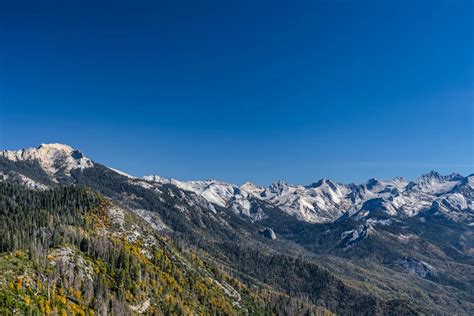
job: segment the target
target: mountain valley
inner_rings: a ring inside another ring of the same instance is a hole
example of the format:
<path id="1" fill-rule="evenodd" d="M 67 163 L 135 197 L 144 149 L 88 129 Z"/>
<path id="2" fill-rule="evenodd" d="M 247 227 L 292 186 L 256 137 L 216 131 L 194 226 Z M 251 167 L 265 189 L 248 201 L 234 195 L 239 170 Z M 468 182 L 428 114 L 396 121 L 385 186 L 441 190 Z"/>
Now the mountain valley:
<path id="1" fill-rule="evenodd" d="M 427 173 L 412 181 L 397 178 L 390 180 L 371 179 L 361 184 L 340 184 L 326 178 L 307 185 L 293 185 L 279 180 L 265 188 L 249 182 L 239 186 L 214 180 L 182 181 L 156 176 L 136 177 L 103 165 L 87 157 L 78 150 L 62 144 L 44 144 L 36 148 L 0 151 L 1 224 L 0 257 L 0 311 L 55 314 L 132 314 L 171 315 L 175 314 L 326 315 L 334 314 L 399 315 L 404 314 L 469 315 L 474 311 L 474 175 Z"/>

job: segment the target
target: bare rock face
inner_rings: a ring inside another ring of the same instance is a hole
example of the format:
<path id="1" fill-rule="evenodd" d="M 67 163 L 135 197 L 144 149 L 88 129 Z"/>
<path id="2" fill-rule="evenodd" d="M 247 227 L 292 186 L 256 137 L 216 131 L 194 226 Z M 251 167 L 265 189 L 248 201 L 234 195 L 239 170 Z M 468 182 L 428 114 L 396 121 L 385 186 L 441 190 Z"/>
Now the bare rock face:
<path id="1" fill-rule="evenodd" d="M 436 274 L 436 269 L 427 263 L 422 261 L 420 261 L 410 257 L 403 257 L 398 263 L 406 273 L 424 278 L 431 275 L 435 276 L 437 273 Z"/>
<path id="2" fill-rule="evenodd" d="M 274 232 L 272 228 L 265 228 L 259 232 L 259 234 L 266 238 L 273 240 L 275 240 L 277 238 L 275 233 Z"/>
<path id="3" fill-rule="evenodd" d="M 67 145 L 59 144 L 43 144 L 36 148 L 32 148 L 22 149 L 17 151 L 5 150 L 0 151 L 0 155 L 11 161 L 37 161 L 43 170 L 49 175 L 53 177 L 59 173 L 70 175 L 71 170 L 89 168 L 93 166 L 93 162 L 79 151 Z"/>

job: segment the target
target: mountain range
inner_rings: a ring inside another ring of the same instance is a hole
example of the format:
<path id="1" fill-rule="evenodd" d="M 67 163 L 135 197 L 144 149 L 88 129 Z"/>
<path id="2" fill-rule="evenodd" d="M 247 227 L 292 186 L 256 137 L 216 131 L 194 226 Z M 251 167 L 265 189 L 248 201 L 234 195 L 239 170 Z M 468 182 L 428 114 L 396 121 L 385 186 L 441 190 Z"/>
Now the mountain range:
<path id="1" fill-rule="evenodd" d="M 266 188 L 249 182 L 239 186 L 214 180 L 196 181 L 180 181 L 155 175 L 136 177 L 103 165 L 85 156 L 81 151 L 63 144 L 43 144 L 36 148 L 0 151 L 0 182 L 38 195 L 68 188 L 87 188 L 104 199 L 109 223 L 119 223 L 116 230 L 109 229 L 109 235 L 124 235 L 130 240 L 146 231 L 155 237 L 153 244 L 176 249 L 175 257 L 196 258 L 175 264 L 191 266 L 195 276 L 204 274 L 196 262 L 204 262 L 209 278 L 222 285 L 222 274 L 228 276 L 222 289 L 222 300 L 231 302 L 226 311 L 208 303 L 209 297 L 204 297 L 191 307 L 181 302 L 182 308 L 191 308 L 188 313 L 196 313 L 196 306 L 212 306 L 204 313 L 259 314 L 322 314 L 326 313 L 349 314 L 471 314 L 474 310 L 474 175 L 428 173 L 411 182 L 399 177 L 389 180 L 370 179 L 362 184 L 342 184 L 325 178 L 308 185 L 293 185 L 279 180 Z M 163 311 L 167 303 L 147 289 L 127 292 L 122 298 L 110 285 L 109 301 L 114 298 L 123 313 Z M 50 257 L 60 251 L 83 253 L 86 262 L 92 256 L 88 252 L 58 243 L 45 250 Z M 75 304 L 82 308 L 111 313 L 113 306 L 94 305 L 93 300 L 83 301 L 76 298 Z M 134 223 L 127 229 L 123 229 L 123 217 L 129 217 Z M 243 300 L 252 290 L 260 296 Z M 9 247 L 3 256 L 12 255 L 13 248 Z M 3 238 L 11 227 L 3 226 Z M 286 308 L 274 302 L 285 302 Z M 15 308 L 26 308 L 19 302 Z"/>

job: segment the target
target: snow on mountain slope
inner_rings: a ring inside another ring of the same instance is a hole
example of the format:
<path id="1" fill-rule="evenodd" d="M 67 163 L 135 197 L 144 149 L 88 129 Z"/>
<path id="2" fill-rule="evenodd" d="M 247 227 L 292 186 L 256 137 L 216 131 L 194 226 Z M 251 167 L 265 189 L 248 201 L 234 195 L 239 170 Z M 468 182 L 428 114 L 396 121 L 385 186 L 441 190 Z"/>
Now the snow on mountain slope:
<path id="1" fill-rule="evenodd" d="M 289 184 L 282 181 L 276 182 L 267 187 L 262 187 L 249 182 L 245 183 L 241 186 L 214 180 L 198 181 L 181 181 L 153 175 L 141 178 L 132 176 L 113 168 L 109 169 L 126 178 L 129 182 L 147 189 L 158 191 L 166 184 L 173 185 L 184 191 L 193 192 L 197 198 L 193 203 L 207 204 L 209 210 L 216 213 L 215 206 L 228 208 L 239 214 L 246 216 L 253 221 L 260 220 L 267 217 L 264 208 L 275 207 L 300 220 L 315 223 L 331 222 L 344 215 L 352 216 L 357 213 L 359 217 L 368 219 L 374 214 L 384 214 L 390 216 L 414 216 L 423 211 L 435 209 L 444 214 L 453 213 L 449 218 L 467 218 L 463 216 L 457 216 L 456 212 L 472 211 L 474 207 L 474 175 L 464 177 L 458 174 L 443 176 L 435 172 L 427 173 L 414 181 L 408 182 L 401 178 L 387 180 L 371 179 L 361 184 L 340 184 L 326 178 L 307 186 Z M 62 177 L 71 175 L 71 171 L 93 167 L 94 163 L 79 151 L 62 144 L 43 144 L 37 148 L 31 148 L 14 151 L 6 150 L 0 151 L 0 155 L 13 162 L 34 161 L 56 182 L 60 182 Z M 4 170 L 1 178 L 14 180 L 33 188 L 46 188 L 43 184 L 35 182 L 28 176 Z"/>
<path id="2" fill-rule="evenodd" d="M 415 181 L 406 184 L 403 190 L 391 196 L 386 197 L 392 206 L 400 211 L 402 215 L 413 216 L 417 214 L 421 211 L 430 207 L 434 201 L 439 201 L 444 199 L 455 193 L 454 189 L 458 187 L 467 180 L 459 174 L 454 174 L 443 176 L 435 172 L 430 172 L 430 173 L 423 175 Z M 469 190 L 464 192 L 468 194 Z"/>
<path id="3" fill-rule="evenodd" d="M 12 161 L 37 161 L 44 171 L 51 176 L 55 176 L 57 173 L 61 172 L 66 175 L 70 175 L 70 172 L 75 169 L 83 169 L 93 167 L 93 162 L 79 151 L 67 145 L 59 144 L 54 144 L 43 144 L 36 148 L 21 149 L 17 151 L 5 150 L 1 151 L 0 155 Z"/>
<path id="4" fill-rule="evenodd" d="M 373 214 L 385 214 L 389 216 L 416 216 L 420 211 L 430 209 L 434 202 L 438 201 L 444 205 L 456 205 L 447 209 L 473 209 L 473 183 L 472 176 L 466 177 L 456 174 L 442 176 L 435 172 L 431 172 L 410 183 L 401 178 L 395 178 L 387 181 L 375 179 L 371 179 L 361 185 L 349 184 L 340 184 L 328 179 L 323 179 L 308 186 L 292 185 L 282 181 L 276 182 L 265 188 L 248 182 L 239 187 L 235 185 L 212 180 L 183 182 L 172 179 L 166 179 L 156 176 L 145 177 L 144 179 L 156 182 L 173 184 L 182 189 L 194 192 L 208 201 L 222 207 L 230 207 L 238 213 L 250 216 L 252 204 L 259 200 L 279 208 L 288 214 L 301 220 L 313 223 L 331 222 L 345 214 L 352 215 L 358 213 L 357 217 L 364 218 Z M 254 220 L 266 217 L 261 212 Z"/>
<path id="5" fill-rule="evenodd" d="M 248 193 L 253 196 L 259 196 L 265 189 L 266 188 L 257 185 L 250 182 L 247 182 L 240 186 L 241 191 L 248 192 Z"/>
<path id="6" fill-rule="evenodd" d="M 337 184 L 329 180 L 322 180 L 309 186 L 290 185 L 282 181 L 275 182 L 260 193 L 259 197 L 271 204 L 280 208 L 289 214 L 299 219 L 310 222 L 325 222 L 334 220 L 343 214 L 349 208 L 350 204 L 346 202 L 346 197 L 349 191 L 346 186 Z"/>
<path id="7" fill-rule="evenodd" d="M 433 171 L 423 175 L 415 182 L 411 182 L 406 188 L 412 191 L 418 191 L 426 193 L 436 194 L 440 194 L 448 192 L 454 188 L 463 178 L 463 176 L 454 173 L 446 176 L 442 176 L 438 173 Z"/>
<path id="8" fill-rule="evenodd" d="M 137 179 L 137 177 L 135 177 L 124 172 L 120 170 L 113 168 L 109 167 L 107 167 L 111 170 L 117 173 L 130 179 Z"/>
<path id="9" fill-rule="evenodd" d="M 49 188 L 49 187 L 41 183 L 39 183 L 30 178 L 15 171 L 11 170 L 12 171 L 6 172 L 0 171 L 0 181 L 8 181 L 23 185 L 24 186 L 30 189 L 43 190 L 45 190 Z"/>
<path id="10" fill-rule="evenodd" d="M 164 178 L 156 175 L 142 177 L 143 179 L 152 183 L 165 184 L 172 184 L 183 190 L 190 191 L 210 202 L 221 207 L 231 208 L 236 214 L 241 214 L 246 216 L 253 220 L 258 220 L 265 217 L 262 210 L 256 204 L 254 200 L 259 188 L 249 183 L 247 184 L 249 191 L 243 190 L 235 185 L 214 180 L 196 181 L 190 181 L 186 182 L 173 179 Z"/>
<path id="11" fill-rule="evenodd" d="M 236 195 L 238 188 L 232 185 L 212 180 L 200 181 L 193 181 L 185 182 L 161 177 L 159 176 L 153 175 L 143 177 L 144 180 L 165 184 L 171 184 L 177 186 L 178 188 L 196 193 L 198 195 L 203 197 L 210 202 L 222 207 L 226 206 L 228 200 L 232 197 Z"/>

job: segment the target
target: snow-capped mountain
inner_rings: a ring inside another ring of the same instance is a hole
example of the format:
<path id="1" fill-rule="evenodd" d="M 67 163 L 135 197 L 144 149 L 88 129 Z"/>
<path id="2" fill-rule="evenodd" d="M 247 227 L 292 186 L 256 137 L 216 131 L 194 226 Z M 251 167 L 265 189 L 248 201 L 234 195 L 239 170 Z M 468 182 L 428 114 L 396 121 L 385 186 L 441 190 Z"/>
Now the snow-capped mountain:
<path id="1" fill-rule="evenodd" d="M 331 222 L 345 214 L 352 215 L 360 211 L 370 211 L 363 214 L 369 215 L 371 211 L 376 210 L 391 216 L 415 216 L 421 211 L 429 209 L 434 205 L 441 205 L 446 209 L 460 211 L 473 210 L 473 176 L 464 177 L 458 174 L 443 176 L 435 172 L 431 172 L 410 183 L 401 178 L 397 178 L 386 181 L 371 179 L 361 185 L 349 184 L 340 184 L 328 179 L 323 179 L 308 186 L 292 185 L 282 181 L 276 182 L 265 188 L 248 182 L 239 187 L 235 185 L 212 180 L 184 182 L 172 179 L 165 179 L 158 176 L 148 176 L 143 178 L 153 183 L 167 183 L 175 185 L 184 190 L 192 191 L 210 202 L 223 207 L 229 207 L 244 215 L 248 215 L 253 201 L 260 201 L 279 208 L 288 214 L 304 221 L 315 223 Z M 260 213 L 257 218 L 264 218 L 264 214 Z"/>
<path id="2" fill-rule="evenodd" d="M 0 151 L 0 155 L 12 161 L 36 161 L 46 173 L 54 177 L 57 173 L 62 173 L 69 175 L 72 170 L 89 168 L 93 166 L 93 162 L 79 151 L 67 145 L 55 143 L 51 144 L 41 144 L 39 147 L 35 148 L 22 149 L 17 151 L 5 150 Z"/>
<path id="3" fill-rule="evenodd" d="M 211 210 L 213 205 L 229 209 L 254 221 L 258 221 L 267 217 L 264 209 L 270 207 L 277 208 L 298 219 L 312 223 L 325 223 L 334 221 L 342 216 L 370 217 L 374 214 L 384 214 L 388 216 L 398 216 L 411 217 L 428 210 L 436 210 L 452 218 L 470 220 L 474 207 L 474 175 L 464 177 L 458 174 L 443 176 L 436 172 L 431 172 L 420 177 L 414 181 L 409 182 L 401 178 L 386 180 L 371 179 L 361 184 L 340 184 L 328 179 L 322 179 L 310 185 L 294 185 L 281 181 L 276 182 L 267 187 L 262 187 L 249 182 L 240 186 L 215 180 L 195 181 L 181 181 L 153 175 L 141 178 L 132 176 L 112 168 L 108 169 L 125 178 L 132 184 L 159 191 L 162 185 L 172 185 L 184 191 L 192 192 L 211 206 Z M 66 145 L 58 144 L 43 144 L 36 148 L 23 149 L 16 151 L 4 150 L 0 152 L 0 156 L 12 162 L 36 162 L 54 183 L 61 177 L 69 177 L 74 170 L 82 171 L 94 166 L 94 162 L 85 156 L 78 150 Z M 9 178 L 33 188 L 46 188 L 45 183 L 38 183 L 27 175 L 12 171 L 7 172 L 3 171 L 1 175 L 4 179 Z"/>
<path id="4" fill-rule="evenodd" d="M 349 210 L 350 205 L 347 203 L 346 198 L 350 191 L 348 187 L 344 185 L 338 184 L 330 180 L 323 179 L 309 186 L 292 185 L 279 181 L 272 184 L 260 194 L 261 198 L 280 208 L 289 214 L 303 220 L 310 222 L 326 222 L 334 220 Z"/>
<path id="5" fill-rule="evenodd" d="M 205 199 L 209 202 L 219 206 L 232 209 L 235 213 L 244 215 L 254 220 L 262 219 L 265 215 L 256 202 L 258 193 L 264 189 L 250 183 L 247 183 L 240 187 L 235 185 L 214 180 L 196 181 L 190 181 L 186 182 L 173 179 L 164 178 L 156 175 L 142 177 L 145 180 L 152 184 L 172 184 L 183 190 L 190 191 Z"/>

